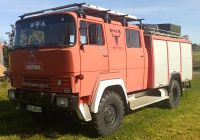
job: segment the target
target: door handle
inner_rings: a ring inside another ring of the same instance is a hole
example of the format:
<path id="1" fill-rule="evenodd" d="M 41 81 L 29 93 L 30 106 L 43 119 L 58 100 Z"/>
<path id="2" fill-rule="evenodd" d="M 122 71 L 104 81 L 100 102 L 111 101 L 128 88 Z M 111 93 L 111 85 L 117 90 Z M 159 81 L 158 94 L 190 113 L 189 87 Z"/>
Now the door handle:
<path id="1" fill-rule="evenodd" d="M 144 55 L 139 56 L 142 57 L 144 57 Z"/>
<path id="2" fill-rule="evenodd" d="M 102 56 L 104 57 L 108 57 L 108 54 L 103 54 Z"/>

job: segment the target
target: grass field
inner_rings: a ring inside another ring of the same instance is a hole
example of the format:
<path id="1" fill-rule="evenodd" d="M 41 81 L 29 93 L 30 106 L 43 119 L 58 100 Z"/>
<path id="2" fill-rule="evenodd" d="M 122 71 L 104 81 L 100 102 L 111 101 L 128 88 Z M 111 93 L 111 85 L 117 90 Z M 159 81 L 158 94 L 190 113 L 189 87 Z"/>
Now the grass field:
<path id="1" fill-rule="evenodd" d="M 28 113 L 17 111 L 14 109 L 14 105 L 7 99 L 6 91 L 7 85 L 5 84 L 0 85 L 0 139 L 51 139 L 55 138 L 62 139 L 82 139 L 80 140 L 89 139 L 121 139 L 131 140 L 134 139 L 138 140 L 141 139 L 146 139 L 150 140 L 157 139 L 177 139 L 186 140 L 190 139 L 197 140 L 200 138 L 200 73 L 196 73 L 192 82 L 192 89 L 187 90 L 182 98 L 180 106 L 176 109 L 167 109 L 158 104 L 140 109 L 140 110 L 132 112 L 127 116 L 125 118 L 119 130 L 114 134 L 105 138 L 95 138 L 90 127 L 86 124 L 77 122 L 77 121 L 60 116 L 48 116 L 48 117 L 32 115 Z"/>
<path id="2" fill-rule="evenodd" d="M 22 112 L 14 110 L 14 106 L 7 98 L 7 93 L 8 84 L 4 83 L 0 85 L 0 139 L 33 139 L 31 140 L 40 139 L 55 139 L 53 138 L 62 139 L 78 139 L 83 140 L 88 139 L 105 140 L 103 139 L 111 140 L 115 139 L 134 140 L 152 140 L 159 139 L 166 140 L 170 139 L 175 140 L 186 140 L 190 139 L 195 140 L 200 140 L 200 72 L 194 72 L 194 79 L 192 82 L 192 88 L 185 91 L 183 96 L 179 107 L 171 110 L 163 107 L 161 103 L 146 107 L 136 111 L 131 112 L 128 116 L 126 116 L 121 126 L 118 131 L 114 134 L 110 136 L 103 138 L 95 138 L 92 132 L 92 128 L 88 125 L 83 123 L 79 123 L 78 121 L 66 118 L 56 113 L 57 116 L 36 116 L 29 113 Z M 200 52 L 196 52 L 193 56 L 198 65 L 200 63 Z"/>
<path id="3" fill-rule="evenodd" d="M 193 52 L 193 66 L 196 67 L 200 67 L 200 51 L 197 51 Z"/>

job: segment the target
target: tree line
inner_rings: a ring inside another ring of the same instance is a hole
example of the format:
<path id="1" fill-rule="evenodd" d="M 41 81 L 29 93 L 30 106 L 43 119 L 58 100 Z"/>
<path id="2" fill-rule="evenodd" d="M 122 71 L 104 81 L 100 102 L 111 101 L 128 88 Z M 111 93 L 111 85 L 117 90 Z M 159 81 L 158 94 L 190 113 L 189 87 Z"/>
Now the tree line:
<path id="1" fill-rule="evenodd" d="M 192 46 L 193 51 L 200 51 L 200 44 L 193 43 Z"/>
<path id="2" fill-rule="evenodd" d="M 14 47 L 14 41 L 15 29 L 15 25 L 11 24 L 10 26 L 11 28 L 10 32 L 6 32 L 7 37 L 8 35 L 8 40 L 3 42 L 5 47 L 3 49 L 3 54 L 4 62 L 4 66 L 7 68 L 9 68 L 9 54 L 10 48 Z"/>

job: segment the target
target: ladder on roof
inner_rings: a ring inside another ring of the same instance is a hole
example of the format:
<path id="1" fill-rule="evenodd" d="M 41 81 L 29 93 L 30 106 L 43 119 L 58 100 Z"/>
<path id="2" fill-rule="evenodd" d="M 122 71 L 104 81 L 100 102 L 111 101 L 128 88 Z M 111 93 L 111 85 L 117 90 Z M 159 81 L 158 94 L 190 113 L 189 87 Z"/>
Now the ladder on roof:
<path id="1" fill-rule="evenodd" d="M 52 8 L 47 9 L 33 12 L 24 14 L 25 15 L 18 16 L 22 19 L 26 18 L 24 17 L 29 17 L 33 16 L 40 15 L 47 13 L 51 13 L 63 11 L 75 11 L 77 12 L 79 16 L 83 16 L 84 18 L 87 14 L 88 15 L 99 17 L 103 17 L 106 22 L 110 22 L 112 20 L 121 22 L 125 25 L 127 25 L 127 22 L 138 21 L 141 23 L 143 19 L 139 19 L 135 16 L 130 15 L 115 11 L 111 10 L 96 6 L 87 4 L 85 3 L 73 3 L 75 4 L 66 5 L 58 7 Z"/>

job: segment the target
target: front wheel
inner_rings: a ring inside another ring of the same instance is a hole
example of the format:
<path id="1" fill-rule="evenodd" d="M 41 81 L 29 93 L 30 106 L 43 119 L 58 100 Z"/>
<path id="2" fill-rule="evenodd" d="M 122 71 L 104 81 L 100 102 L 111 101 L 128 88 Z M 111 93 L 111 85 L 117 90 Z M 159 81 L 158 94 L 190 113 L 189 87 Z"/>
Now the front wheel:
<path id="1" fill-rule="evenodd" d="M 125 112 L 124 109 L 124 104 L 121 98 L 116 92 L 108 90 L 106 90 L 100 102 L 98 113 L 94 114 L 93 117 L 93 122 L 95 126 L 95 129 L 98 135 L 105 136 L 110 134 L 117 130 L 122 121 L 124 117 Z"/>

